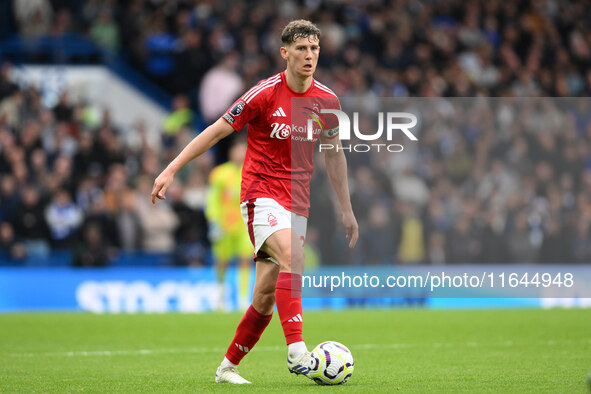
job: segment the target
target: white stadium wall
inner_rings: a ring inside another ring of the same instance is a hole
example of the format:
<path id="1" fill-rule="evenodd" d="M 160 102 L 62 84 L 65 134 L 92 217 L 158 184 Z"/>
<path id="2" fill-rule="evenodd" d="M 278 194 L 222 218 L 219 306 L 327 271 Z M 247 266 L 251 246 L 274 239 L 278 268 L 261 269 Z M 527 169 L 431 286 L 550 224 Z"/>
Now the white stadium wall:
<path id="1" fill-rule="evenodd" d="M 167 110 L 105 67 L 101 66 L 49 66 L 23 65 L 15 68 L 12 78 L 22 86 L 35 86 L 41 90 L 44 101 L 48 104 L 55 104 L 60 94 L 66 88 L 68 92 L 70 100 L 84 99 L 94 106 L 101 114 L 104 108 L 109 109 L 114 123 L 128 129 L 140 120 L 146 124 L 150 142 L 156 147 L 159 140 L 159 134 L 164 121 L 168 114 Z"/>

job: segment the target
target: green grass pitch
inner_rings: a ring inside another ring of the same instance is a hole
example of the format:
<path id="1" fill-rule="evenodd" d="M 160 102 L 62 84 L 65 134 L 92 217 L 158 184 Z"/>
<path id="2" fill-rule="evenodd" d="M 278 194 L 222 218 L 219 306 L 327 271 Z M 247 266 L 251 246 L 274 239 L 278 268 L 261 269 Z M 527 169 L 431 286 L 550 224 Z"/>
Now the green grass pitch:
<path id="1" fill-rule="evenodd" d="M 0 392 L 208 392 L 229 391 L 284 392 L 339 391 L 355 393 L 370 392 L 588 392 L 587 377 L 591 370 L 591 310 L 525 310 L 436 311 L 432 310 L 351 310 L 339 312 L 309 312 L 304 315 L 304 333 L 309 348 L 324 340 L 337 340 L 349 346 L 355 358 L 355 373 L 346 385 L 337 387 L 320 387 L 303 377 L 289 374 L 285 363 L 286 352 L 281 328 L 276 315 L 256 347 L 244 360 L 240 367 L 242 375 L 254 383 L 250 387 L 213 384 L 215 369 L 221 360 L 241 315 L 216 313 L 196 315 L 165 314 L 161 315 L 103 315 L 54 313 L 50 314 L 0 314 Z"/>

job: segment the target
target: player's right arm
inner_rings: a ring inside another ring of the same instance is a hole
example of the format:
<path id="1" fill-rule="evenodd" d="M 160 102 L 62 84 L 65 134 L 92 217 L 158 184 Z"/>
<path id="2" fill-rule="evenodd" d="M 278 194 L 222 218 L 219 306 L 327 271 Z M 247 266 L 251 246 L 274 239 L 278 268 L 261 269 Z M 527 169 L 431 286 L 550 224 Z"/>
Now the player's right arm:
<path id="1" fill-rule="evenodd" d="M 165 199 L 165 193 L 172 183 L 175 175 L 179 170 L 192 160 L 204 153 L 222 139 L 234 132 L 235 130 L 229 123 L 222 118 L 220 118 L 192 140 L 160 174 L 155 181 L 151 195 L 152 203 L 156 203 L 156 199 Z"/>
<path id="2" fill-rule="evenodd" d="M 277 75 L 269 79 L 262 81 L 239 98 L 228 111 L 212 125 L 205 129 L 202 133 L 192 140 L 155 180 L 153 190 L 151 194 L 152 202 L 155 203 L 156 199 L 165 199 L 165 192 L 172 183 L 175 175 L 182 167 L 192 160 L 205 152 L 222 139 L 235 131 L 239 131 L 248 123 L 260 114 L 260 109 L 264 107 L 263 95 L 258 94 L 268 87 L 273 86 L 280 81 L 280 77 Z"/>

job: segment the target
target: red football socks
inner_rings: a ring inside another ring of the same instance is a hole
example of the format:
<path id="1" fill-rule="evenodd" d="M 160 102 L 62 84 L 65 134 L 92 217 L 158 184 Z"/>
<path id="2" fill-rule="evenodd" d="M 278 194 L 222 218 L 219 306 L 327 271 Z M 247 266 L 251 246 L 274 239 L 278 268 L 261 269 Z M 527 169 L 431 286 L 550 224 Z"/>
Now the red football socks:
<path id="1" fill-rule="evenodd" d="M 251 305 L 246 312 L 237 328 L 235 336 L 230 345 L 225 355 L 228 360 L 234 364 L 238 365 L 242 359 L 254 346 L 258 341 L 260 337 L 272 318 L 272 314 L 266 316 L 261 314 Z"/>
<path id="2" fill-rule="evenodd" d="M 303 341 L 302 334 L 302 313 L 301 292 L 302 280 L 301 275 L 288 273 L 279 273 L 276 285 L 275 295 L 277 308 L 287 344 Z M 266 316 L 261 314 L 257 311 L 251 305 L 238 325 L 235 336 L 226 352 L 225 357 L 232 363 L 238 365 L 242 359 L 255 345 L 272 318 L 272 314 Z"/>
<path id="3" fill-rule="evenodd" d="M 284 272 L 280 272 L 276 284 L 275 296 L 277 309 L 286 340 L 287 345 L 296 342 L 303 341 L 302 334 L 302 306 L 301 297 L 302 279 L 301 275 Z"/>

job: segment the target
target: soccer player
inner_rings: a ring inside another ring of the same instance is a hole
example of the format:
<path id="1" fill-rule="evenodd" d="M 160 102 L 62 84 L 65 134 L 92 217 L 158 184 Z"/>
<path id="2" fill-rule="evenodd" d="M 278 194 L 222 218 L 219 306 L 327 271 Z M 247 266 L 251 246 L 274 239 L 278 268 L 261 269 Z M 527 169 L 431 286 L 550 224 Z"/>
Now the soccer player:
<path id="1" fill-rule="evenodd" d="M 271 319 L 275 303 L 288 347 L 287 364 L 291 372 L 309 377 L 310 356 L 302 336 L 301 276 L 304 268 L 304 247 L 309 201 L 309 184 L 313 169 L 312 161 L 314 150 L 312 143 L 297 143 L 304 141 L 306 134 L 302 127 L 293 128 L 291 106 L 293 98 L 327 99 L 339 103 L 333 92 L 313 78 L 319 55 L 320 30 L 309 21 L 297 20 L 289 23 L 282 31 L 281 57 L 287 62 L 286 70 L 260 82 L 240 97 L 232 107 L 218 120 L 190 142 L 156 179 L 152 193 L 152 202 L 164 198 L 176 172 L 190 161 L 202 154 L 223 138 L 240 130 L 248 123 L 247 150 L 242 174 L 241 205 L 242 215 L 254 246 L 256 267 L 253 302 L 240 322 L 223 360 L 216 372 L 215 381 L 239 384 L 251 383 L 238 374 L 237 367 L 241 360 L 255 345 Z M 337 134 L 338 128 L 319 133 L 320 142 L 330 139 L 333 149 L 325 151 L 326 169 L 342 210 L 342 220 L 351 249 L 358 240 L 358 226 L 351 207 L 347 177 L 347 163 Z M 300 167 L 292 168 L 292 159 L 301 162 Z"/>
<path id="2" fill-rule="evenodd" d="M 223 286 L 226 268 L 232 259 L 237 258 L 239 270 L 239 284 L 238 295 L 240 308 L 246 309 L 248 305 L 248 296 L 249 282 L 248 273 L 250 266 L 249 262 L 253 254 L 253 247 L 241 217 L 240 203 L 241 181 L 241 173 L 246 151 L 246 143 L 242 138 L 232 144 L 229 151 L 229 161 L 215 167 L 211 172 L 209 179 L 210 186 L 207 196 L 205 214 L 210 226 L 209 237 L 212 243 L 212 250 L 221 290 Z M 224 309 L 224 299 L 221 291 L 218 305 L 218 309 Z"/>

